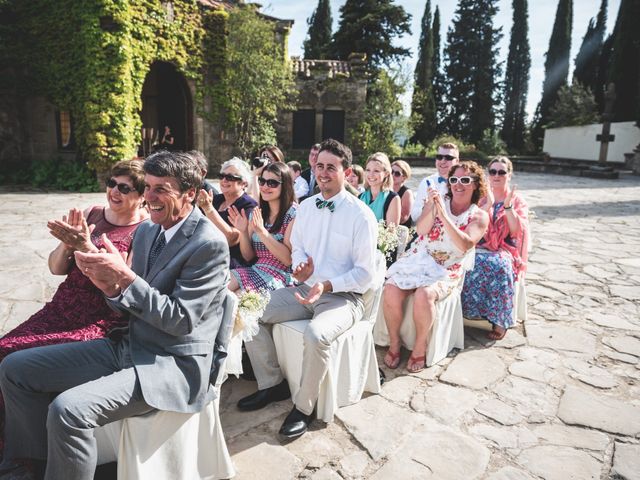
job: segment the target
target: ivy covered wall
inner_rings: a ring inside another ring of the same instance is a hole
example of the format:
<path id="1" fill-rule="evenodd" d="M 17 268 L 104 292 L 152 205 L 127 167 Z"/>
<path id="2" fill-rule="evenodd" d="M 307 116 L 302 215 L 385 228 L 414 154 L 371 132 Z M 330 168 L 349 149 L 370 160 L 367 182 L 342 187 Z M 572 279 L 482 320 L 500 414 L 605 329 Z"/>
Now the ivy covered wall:
<path id="1" fill-rule="evenodd" d="M 177 0 L 170 2 L 143 0 L 0 0 L 0 11 L 5 19 L 0 26 L 0 60 L 12 66 L 3 82 L 15 84 L 19 94 L 26 96 L 42 95 L 60 110 L 69 110 L 73 117 L 78 156 L 96 171 L 106 170 L 112 163 L 135 155 L 140 141 L 141 94 L 145 78 L 154 61 L 170 62 L 182 75 L 196 84 L 195 106 L 198 115 L 219 124 L 224 107 L 225 96 L 216 80 L 224 76 L 228 13 L 222 10 L 205 9 L 195 0 Z"/>

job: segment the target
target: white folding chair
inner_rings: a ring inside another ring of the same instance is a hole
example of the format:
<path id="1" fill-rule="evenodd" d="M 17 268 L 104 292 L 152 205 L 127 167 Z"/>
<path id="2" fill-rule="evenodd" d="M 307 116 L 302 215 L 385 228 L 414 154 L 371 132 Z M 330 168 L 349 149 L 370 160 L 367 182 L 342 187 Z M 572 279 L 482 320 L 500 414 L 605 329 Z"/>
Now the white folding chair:
<path id="1" fill-rule="evenodd" d="M 375 285 L 363 295 L 364 305 L 364 312 L 362 320 L 338 337 L 332 344 L 328 371 L 321 385 L 320 392 L 316 407 L 317 417 L 326 422 L 331 422 L 338 407 L 354 404 L 360 400 L 364 392 L 380 393 L 380 383 L 377 360 L 372 335 L 372 328 L 376 318 L 382 292 L 382 286 L 385 264 L 385 258 L 379 254 Z M 304 331 L 309 323 L 310 319 L 301 319 L 277 324 L 273 326 L 273 337 L 281 369 L 289 385 L 293 397 L 299 389 L 302 372 L 303 346 Z"/>
<path id="2" fill-rule="evenodd" d="M 224 372 L 224 358 L 234 322 L 237 297 L 229 291 L 223 303 L 224 313 L 219 333 L 216 339 L 217 349 L 216 358 L 222 359 L 215 385 L 218 396 L 199 413 L 189 414 L 164 411 L 154 411 L 144 415 L 125 419 L 94 429 L 98 445 L 98 464 L 118 461 L 118 478 L 125 480 L 159 480 L 226 479 L 235 476 L 235 470 L 228 451 L 219 416 L 219 397 L 220 387 L 226 376 Z"/>

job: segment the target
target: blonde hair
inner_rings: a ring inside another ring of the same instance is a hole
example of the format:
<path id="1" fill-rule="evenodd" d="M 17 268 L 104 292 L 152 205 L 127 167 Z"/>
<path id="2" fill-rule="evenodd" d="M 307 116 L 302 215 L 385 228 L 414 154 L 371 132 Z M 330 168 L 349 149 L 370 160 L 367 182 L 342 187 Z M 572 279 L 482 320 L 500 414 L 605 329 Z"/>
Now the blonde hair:
<path id="1" fill-rule="evenodd" d="M 385 153 L 381 152 L 377 152 L 369 156 L 365 164 L 365 171 L 366 167 L 369 163 L 374 161 L 379 163 L 383 166 L 386 176 L 383 180 L 381 188 L 382 192 L 383 191 L 391 190 L 392 186 L 391 171 L 391 165 L 388 157 Z M 365 179 L 364 185 L 365 189 L 371 189 L 366 179 L 366 174 Z"/>
<path id="2" fill-rule="evenodd" d="M 403 174 L 407 181 L 411 178 L 411 168 L 409 164 L 405 161 L 401 160 L 396 160 L 391 164 L 392 168 L 393 166 L 397 166 Z"/>
<path id="3" fill-rule="evenodd" d="M 507 173 L 512 173 L 513 171 L 513 165 L 511 161 L 508 157 L 504 156 L 496 156 L 489 163 L 487 168 L 489 168 L 495 163 L 500 163 L 506 166 L 507 170 Z"/>

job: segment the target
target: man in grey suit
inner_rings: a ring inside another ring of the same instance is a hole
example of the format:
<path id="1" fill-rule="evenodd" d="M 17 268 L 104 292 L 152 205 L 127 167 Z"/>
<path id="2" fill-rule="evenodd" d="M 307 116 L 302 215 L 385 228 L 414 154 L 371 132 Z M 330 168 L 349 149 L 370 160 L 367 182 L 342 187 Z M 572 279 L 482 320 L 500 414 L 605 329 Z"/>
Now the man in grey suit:
<path id="1" fill-rule="evenodd" d="M 214 345 L 223 314 L 222 307 L 229 279 L 227 242 L 221 233 L 192 205 L 203 180 L 197 164 L 188 156 L 161 150 L 145 160 L 145 196 L 152 218 L 137 229 L 132 245 L 131 268 L 110 243 L 106 252 L 91 254 L 75 253 L 78 266 L 104 294 L 109 304 L 129 317 L 129 328 L 104 339 L 36 348 L 17 352 L 6 357 L 0 366 L 0 383 L 6 404 L 5 459 L 25 458 L 46 460 L 45 480 L 92 479 L 98 459 L 94 428 L 120 419 L 142 414 L 154 409 L 188 413 L 201 411 L 216 395 L 210 379 L 215 376 Z"/>

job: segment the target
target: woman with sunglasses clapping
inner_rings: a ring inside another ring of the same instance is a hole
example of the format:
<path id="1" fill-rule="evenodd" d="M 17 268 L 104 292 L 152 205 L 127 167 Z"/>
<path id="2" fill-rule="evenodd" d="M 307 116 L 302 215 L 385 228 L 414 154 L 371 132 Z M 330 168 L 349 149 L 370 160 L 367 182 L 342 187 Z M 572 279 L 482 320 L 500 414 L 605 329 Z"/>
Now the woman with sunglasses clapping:
<path id="1" fill-rule="evenodd" d="M 448 173 L 448 193 L 444 199 L 435 188 L 430 188 L 421 214 L 416 223 L 418 238 L 411 246 L 388 270 L 383 295 L 383 311 L 389 335 L 390 346 L 384 358 L 385 365 L 393 369 L 399 366 L 401 345 L 400 332 L 403 316 L 403 300 L 415 291 L 413 315 L 416 333 L 414 348 L 407 364 L 407 370 L 413 373 L 420 371 L 425 367 L 427 345 L 436 312 L 436 301 L 446 297 L 461 280 L 467 255 L 472 254 L 472 249 L 482 237 L 488 225 L 488 214 L 476 205 L 486 193 L 487 187 L 482 169 L 474 162 L 464 161 L 453 166 Z"/>
<path id="2" fill-rule="evenodd" d="M 115 327 L 128 325 L 121 316 L 108 306 L 101 291 L 79 270 L 74 261 L 74 251 L 95 252 L 104 247 L 103 234 L 120 252 L 128 253 L 133 235 L 139 224 L 148 217 L 148 211 L 143 207 L 144 179 L 143 162 L 139 160 L 117 162 L 113 167 L 106 183 L 107 206 L 93 206 L 85 210 L 73 209 L 60 220 L 52 220 L 47 223 L 50 234 L 61 242 L 50 254 L 48 261 L 49 270 L 55 275 L 66 275 L 50 302 L 24 322 L 0 339 L 0 361 L 10 353 L 33 347 L 94 339 L 104 337 L 108 331 Z M 0 396 L 0 435 L 4 428 L 4 403 Z M 0 456 L 3 442 L 0 436 Z"/>
<path id="3" fill-rule="evenodd" d="M 246 265 L 240 250 L 240 232 L 233 225 L 229 219 L 230 208 L 232 207 L 239 211 L 244 210 L 248 216 L 257 205 L 256 201 L 245 192 L 252 177 L 248 165 L 239 158 L 235 157 L 223 163 L 219 176 L 221 193 L 216 195 L 201 188 L 197 201 L 198 205 L 209 219 L 226 237 L 230 250 L 230 268 L 235 268 Z"/>
<path id="4" fill-rule="evenodd" d="M 462 294 L 463 312 L 465 317 L 486 319 L 494 326 L 487 336 L 493 340 L 500 340 L 515 322 L 514 311 L 514 282 L 523 276 L 526 270 L 528 239 L 528 207 L 511 182 L 513 167 L 508 157 L 500 156 L 492 160 L 488 168 L 490 189 L 481 203 L 483 209 L 488 212 L 490 220 L 488 230 L 478 244 L 474 269 L 466 275 Z"/>
<path id="5" fill-rule="evenodd" d="M 245 262 L 255 262 L 250 266 L 231 270 L 230 290 L 273 290 L 293 284 L 291 265 L 292 261 L 290 237 L 293 227 L 297 209 L 291 171 L 284 163 L 279 162 L 266 165 L 257 179 L 260 191 L 259 200 L 259 208 L 253 209 L 253 214 L 249 215 L 246 211 L 231 207 L 229 214 L 230 221 L 240 233 L 240 249 Z"/>

